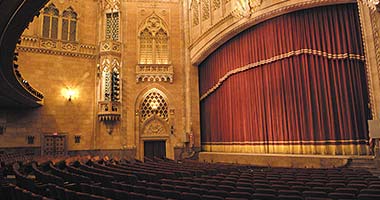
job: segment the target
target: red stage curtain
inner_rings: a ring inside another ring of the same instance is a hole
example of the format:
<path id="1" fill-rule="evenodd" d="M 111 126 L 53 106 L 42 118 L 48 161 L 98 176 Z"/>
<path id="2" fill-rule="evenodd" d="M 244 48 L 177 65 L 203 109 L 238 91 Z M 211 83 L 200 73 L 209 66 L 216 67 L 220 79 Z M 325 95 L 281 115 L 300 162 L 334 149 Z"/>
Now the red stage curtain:
<path id="1" fill-rule="evenodd" d="M 207 58 L 199 67 L 201 106 L 201 120 L 202 144 L 237 144 L 241 145 L 269 144 L 273 145 L 296 144 L 315 144 L 319 145 L 360 144 L 365 143 L 368 138 L 367 121 L 369 117 L 368 99 L 364 57 L 358 12 L 356 4 L 344 4 L 310 9 L 287 14 L 267 21 L 257 25 L 241 33 L 223 45 Z M 255 65 L 247 69 L 243 66 Z"/>

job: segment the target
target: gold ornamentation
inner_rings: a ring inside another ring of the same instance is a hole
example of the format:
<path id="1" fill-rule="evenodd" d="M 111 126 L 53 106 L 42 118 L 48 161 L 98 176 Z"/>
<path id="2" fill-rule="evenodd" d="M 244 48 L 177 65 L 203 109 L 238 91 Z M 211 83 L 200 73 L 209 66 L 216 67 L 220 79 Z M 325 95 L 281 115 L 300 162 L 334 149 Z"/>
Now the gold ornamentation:
<path id="1" fill-rule="evenodd" d="M 96 55 L 96 46 L 87 44 L 83 44 L 74 42 L 70 42 L 58 40 L 53 40 L 42 38 L 31 36 L 27 36 L 23 35 L 21 38 L 21 44 L 17 46 L 17 49 L 21 51 L 28 52 L 48 54 L 55 55 L 75 57 L 80 57 L 94 59 Z"/>
<path id="2" fill-rule="evenodd" d="M 78 45 L 74 43 L 62 43 L 62 49 L 68 51 L 77 51 L 78 49 Z"/>
<path id="3" fill-rule="evenodd" d="M 199 0 L 193 0 L 191 6 L 192 14 L 192 18 L 193 26 L 199 25 Z"/>
<path id="4" fill-rule="evenodd" d="M 202 19 L 203 21 L 209 19 L 210 17 L 210 0 L 202 0 L 202 5 L 201 3 L 202 9 Z"/>
<path id="5" fill-rule="evenodd" d="M 100 53 L 111 53 L 120 54 L 121 52 L 121 43 L 117 41 L 111 40 L 108 40 L 100 42 Z"/>
<path id="6" fill-rule="evenodd" d="M 234 0 L 233 4 L 231 5 L 233 6 L 232 10 L 232 14 L 233 16 L 238 18 L 249 17 L 261 6 L 262 2 L 262 0 Z"/>
<path id="7" fill-rule="evenodd" d="M 380 1 L 378 0 L 361 0 L 364 2 L 362 3 L 369 7 L 372 11 L 377 11 L 379 8 Z"/>
<path id="8" fill-rule="evenodd" d="M 121 116 L 121 106 L 120 102 L 106 101 L 99 101 L 98 104 L 98 120 L 101 121 L 119 121 Z"/>
<path id="9" fill-rule="evenodd" d="M 294 56 L 297 56 L 303 54 L 307 54 L 320 56 L 325 57 L 329 59 L 351 59 L 365 61 L 365 56 L 356 54 L 351 54 L 347 53 L 341 54 L 335 54 L 324 52 L 319 50 L 307 49 L 299 49 L 301 50 L 292 51 L 282 54 L 263 60 L 253 63 L 247 65 L 242 67 L 239 67 L 230 71 L 228 71 L 225 75 L 220 78 L 218 82 L 205 93 L 200 97 L 200 102 L 212 93 L 221 86 L 224 81 L 225 81 L 231 76 L 238 73 L 263 65 L 278 61 L 287 58 Z"/>
<path id="10" fill-rule="evenodd" d="M 221 7 L 221 0 L 213 0 L 213 5 L 212 3 L 213 7 L 213 10 L 216 10 Z"/>
<path id="11" fill-rule="evenodd" d="M 57 42 L 52 40 L 40 40 L 41 44 L 40 43 L 41 47 L 42 47 L 46 48 L 51 49 L 57 48 Z"/>
<path id="12" fill-rule="evenodd" d="M 142 123 L 151 118 L 159 118 L 167 122 L 169 121 L 168 108 L 167 97 L 159 90 L 155 88 L 150 89 L 145 95 L 144 99 L 141 103 L 140 108 L 140 122 Z"/>
<path id="13" fill-rule="evenodd" d="M 165 128 L 162 123 L 158 120 L 152 120 L 151 122 L 146 125 L 143 134 L 143 136 L 166 136 L 168 135 L 165 130 Z"/>
<path id="14" fill-rule="evenodd" d="M 106 10 L 110 10 L 112 11 L 121 9 L 120 8 L 120 0 L 104 0 L 103 3 L 103 8 Z"/>
<path id="15" fill-rule="evenodd" d="M 376 110 L 375 102 L 373 94 L 372 81 L 372 77 L 370 71 L 370 67 L 367 60 L 365 63 L 365 70 L 367 78 L 368 95 L 370 111 L 371 111 L 371 115 L 373 119 L 377 119 L 378 118 Z M 363 23 L 364 25 L 363 18 L 362 8 L 364 8 L 360 1 L 357 2 L 359 15 L 360 24 L 360 28 L 363 44 L 363 46 L 365 57 L 367 57 L 367 50 L 366 52 L 367 46 L 365 37 Z M 373 9 L 369 11 L 371 18 L 371 20 L 372 30 L 375 34 L 374 38 L 375 48 L 377 52 L 376 54 L 377 54 L 379 50 L 376 45 L 379 41 L 378 42 L 378 37 L 376 37 L 377 30 L 377 26 L 376 23 L 373 23 L 373 19 L 374 21 L 375 19 L 376 14 L 374 16 L 373 13 L 376 13 Z M 378 56 L 380 55 L 376 55 L 376 60 L 378 64 L 379 58 Z M 379 73 L 379 67 L 377 67 L 377 73 Z"/>

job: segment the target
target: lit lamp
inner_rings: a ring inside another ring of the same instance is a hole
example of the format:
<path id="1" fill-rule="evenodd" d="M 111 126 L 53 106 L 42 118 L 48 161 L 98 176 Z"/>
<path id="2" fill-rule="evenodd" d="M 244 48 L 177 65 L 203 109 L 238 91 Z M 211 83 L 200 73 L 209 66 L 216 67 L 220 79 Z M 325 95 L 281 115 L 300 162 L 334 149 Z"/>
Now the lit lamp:
<path id="1" fill-rule="evenodd" d="M 75 98 L 77 94 L 76 90 L 69 88 L 64 88 L 62 94 L 63 92 L 63 96 L 65 96 L 65 98 L 69 101 L 70 101 Z"/>

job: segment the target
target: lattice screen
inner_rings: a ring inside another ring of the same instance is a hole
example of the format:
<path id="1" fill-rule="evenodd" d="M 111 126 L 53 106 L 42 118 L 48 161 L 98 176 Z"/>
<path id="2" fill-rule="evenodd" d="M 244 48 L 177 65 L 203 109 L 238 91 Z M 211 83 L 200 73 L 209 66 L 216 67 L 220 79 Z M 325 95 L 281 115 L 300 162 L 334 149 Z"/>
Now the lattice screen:
<path id="1" fill-rule="evenodd" d="M 146 96 L 142 103 L 140 108 L 141 118 L 141 123 L 155 114 L 159 117 L 165 120 L 168 120 L 168 105 L 165 99 L 159 92 L 155 91 L 152 92 Z"/>
<path id="2" fill-rule="evenodd" d="M 113 12 L 115 13 L 107 13 L 106 16 L 106 39 L 109 40 L 115 40 L 115 41 L 119 40 L 119 13 L 117 12 Z"/>

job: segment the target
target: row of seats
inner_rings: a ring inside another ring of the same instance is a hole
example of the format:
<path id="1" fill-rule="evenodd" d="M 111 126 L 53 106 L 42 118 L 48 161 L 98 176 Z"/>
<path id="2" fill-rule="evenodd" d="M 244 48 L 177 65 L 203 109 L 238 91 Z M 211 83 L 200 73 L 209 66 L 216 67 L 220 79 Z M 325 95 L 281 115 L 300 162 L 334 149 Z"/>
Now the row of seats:
<path id="1" fill-rule="evenodd" d="M 17 181 L 17 187 L 41 197 L 56 199 L 190 199 L 209 199 L 213 200 L 224 199 L 232 200 L 247 199 L 308 199 L 312 200 L 325 199 L 380 199 L 380 179 L 365 170 L 357 170 L 345 168 L 329 169 L 303 169 L 281 168 L 263 168 L 245 165 L 190 162 L 177 162 L 159 159 L 147 160 L 143 163 L 137 161 L 100 159 L 88 158 L 67 159 L 60 162 L 47 162 L 39 164 L 35 162 L 20 166 L 15 163 L 13 168 Z M 10 199 L 19 199 L 16 195 Z"/>
<path id="2" fill-rule="evenodd" d="M 27 152 L 25 153 L 0 153 L 0 168 L 2 168 L 6 166 L 7 165 L 11 164 L 15 162 L 27 162 L 33 160 L 34 156 L 33 157 L 33 152 Z"/>

